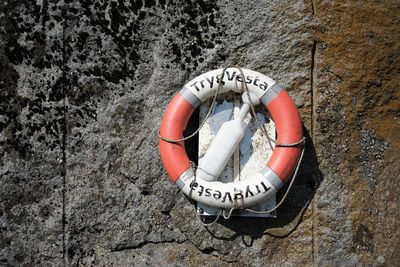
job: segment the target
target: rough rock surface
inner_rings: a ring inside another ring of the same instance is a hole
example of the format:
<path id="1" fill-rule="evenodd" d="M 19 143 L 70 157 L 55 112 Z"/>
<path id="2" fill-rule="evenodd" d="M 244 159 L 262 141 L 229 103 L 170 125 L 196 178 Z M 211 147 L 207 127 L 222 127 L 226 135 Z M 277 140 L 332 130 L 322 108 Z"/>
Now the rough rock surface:
<path id="1" fill-rule="evenodd" d="M 159 265 L 166 266 L 227 266 L 232 264 L 254 266 L 394 266 L 400 259 L 400 208 L 399 204 L 400 140 L 400 70 L 400 5 L 398 1 L 259 1 L 185 1 L 181 0 L 111 1 L 43 0 L 39 1 L 2 1 L 0 10 L 0 264 L 7 266 L 113 266 Z M 278 219 L 231 219 L 206 228 L 196 219 L 193 204 L 170 183 L 160 161 L 158 150 L 158 130 L 164 109 L 177 90 L 188 80 L 208 70 L 237 64 L 261 72 L 273 78 L 286 87 L 299 109 L 307 138 L 306 154 L 297 179 L 287 201 L 278 211 Z"/>

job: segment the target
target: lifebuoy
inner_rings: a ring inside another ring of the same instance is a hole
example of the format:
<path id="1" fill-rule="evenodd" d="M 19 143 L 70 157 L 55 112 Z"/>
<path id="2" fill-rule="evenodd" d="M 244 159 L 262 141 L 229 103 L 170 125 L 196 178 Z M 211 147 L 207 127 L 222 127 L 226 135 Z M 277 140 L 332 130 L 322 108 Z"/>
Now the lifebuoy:
<path id="1" fill-rule="evenodd" d="M 174 97 L 165 111 L 160 130 L 160 136 L 165 138 L 178 140 L 183 138 L 183 132 L 192 113 L 199 105 L 213 95 L 221 82 L 220 93 L 231 91 L 240 93 L 240 83 L 245 82 L 250 93 L 258 98 L 261 103 L 265 106 L 275 123 L 277 134 L 277 144 L 297 144 L 292 146 L 282 146 L 276 145 L 272 155 L 264 168 L 249 179 L 230 183 L 224 183 L 217 181 L 209 181 L 196 177 L 185 150 L 185 146 L 183 141 L 175 143 L 160 139 L 160 147 L 161 159 L 170 178 L 184 194 L 196 201 L 214 207 L 226 209 L 231 208 L 245 208 L 263 201 L 280 189 L 293 173 L 300 159 L 303 144 L 299 142 L 303 137 L 302 125 L 298 111 L 291 97 L 274 81 L 268 77 L 252 70 L 242 69 L 244 78 L 236 68 L 227 68 L 224 73 L 219 69 L 208 72 L 197 77 L 186 84 Z"/>

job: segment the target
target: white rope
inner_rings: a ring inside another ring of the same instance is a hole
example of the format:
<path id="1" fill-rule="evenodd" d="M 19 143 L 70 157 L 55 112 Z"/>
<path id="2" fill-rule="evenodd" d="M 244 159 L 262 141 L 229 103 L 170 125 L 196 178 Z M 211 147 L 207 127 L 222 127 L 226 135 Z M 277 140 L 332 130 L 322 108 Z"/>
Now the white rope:
<path id="1" fill-rule="evenodd" d="M 245 81 L 245 76 L 243 71 L 241 67 L 239 66 L 234 66 L 238 69 L 242 76 L 241 89 L 241 93 L 243 93 L 245 91 L 249 100 L 250 104 L 252 117 L 256 120 L 257 123 L 259 128 L 264 135 L 267 139 L 271 150 L 272 150 L 273 152 L 274 148 L 271 143 L 275 143 L 275 142 L 269 135 L 264 126 L 259 120 L 253 104 L 251 100 L 249 89 L 248 90 L 247 84 Z"/>
<path id="2" fill-rule="evenodd" d="M 217 97 L 222 86 L 223 80 L 225 73 L 225 72 L 228 67 L 225 67 L 223 70 L 221 77 L 221 81 L 218 86 L 213 97 L 212 102 L 208 111 L 204 119 L 200 124 L 196 131 L 189 135 L 189 136 L 181 138 L 182 139 L 172 139 L 164 137 L 160 135 L 160 132 L 158 132 L 159 138 L 164 141 L 172 143 L 176 143 L 187 140 L 192 138 L 201 130 L 205 123 L 208 119 L 212 112 L 213 112 Z"/>
<path id="3" fill-rule="evenodd" d="M 226 210 L 223 210 L 222 214 L 224 219 L 230 219 L 231 216 L 233 211 L 234 211 L 235 208 L 231 208 L 228 213 L 228 215 L 225 214 Z"/>
<path id="4" fill-rule="evenodd" d="M 229 220 L 231 216 L 233 211 L 235 210 L 235 208 L 231 208 L 226 216 L 226 211 L 228 210 L 223 209 L 219 210 L 219 211 L 216 217 L 213 221 L 209 223 L 205 223 L 202 219 L 201 215 L 197 213 L 196 212 L 196 216 L 199 220 L 204 226 L 209 227 L 215 224 L 219 219 L 222 213 L 223 218 L 227 220 L 228 218 Z"/>
<path id="5" fill-rule="evenodd" d="M 296 168 L 294 172 L 290 183 L 284 195 L 278 204 L 277 204 L 272 208 L 268 210 L 262 211 L 253 210 L 248 208 L 245 208 L 245 210 L 251 212 L 259 214 L 264 214 L 271 213 L 281 206 L 286 199 L 290 190 L 291 190 L 293 184 L 297 176 L 297 173 L 304 154 L 305 149 L 303 143 L 303 146 L 300 158 L 297 164 Z M 304 142 L 305 138 L 303 137 L 304 138 L 300 141 L 303 142 Z"/>
<path id="6" fill-rule="evenodd" d="M 221 215 L 223 212 L 223 210 L 219 210 L 219 211 L 217 215 L 215 220 L 209 223 L 205 223 L 201 218 L 201 215 L 196 212 L 196 216 L 203 225 L 207 227 L 214 225 L 219 219 Z M 226 217 L 223 214 L 224 218 Z"/>

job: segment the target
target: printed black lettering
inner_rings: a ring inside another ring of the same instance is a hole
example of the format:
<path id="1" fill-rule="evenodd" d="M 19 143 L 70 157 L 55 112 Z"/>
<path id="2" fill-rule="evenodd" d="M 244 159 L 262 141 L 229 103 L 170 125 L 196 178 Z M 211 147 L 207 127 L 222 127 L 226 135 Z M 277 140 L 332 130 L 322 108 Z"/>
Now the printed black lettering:
<path id="1" fill-rule="evenodd" d="M 245 198 L 244 197 L 242 193 L 243 192 L 239 192 L 234 194 L 234 199 L 237 200 Z"/>
<path id="2" fill-rule="evenodd" d="M 204 80 L 201 80 L 200 82 L 201 88 L 204 88 Z"/>
<path id="3" fill-rule="evenodd" d="M 218 200 L 219 199 L 221 198 L 222 194 L 220 191 L 216 190 L 215 189 L 215 193 L 213 195 L 214 198 Z"/>
<path id="4" fill-rule="evenodd" d="M 259 185 L 256 185 L 257 194 L 261 193 L 261 191 L 259 187 Z"/>
<path id="5" fill-rule="evenodd" d="M 260 89 L 265 90 L 267 89 L 268 85 L 266 82 L 262 82 L 264 83 L 259 85 Z"/>
<path id="6" fill-rule="evenodd" d="M 239 82 L 242 82 L 243 80 L 241 75 L 237 75 L 239 76 L 236 76 L 236 80 Z"/>
<path id="7" fill-rule="evenodd" d="M 198 187 L 198 183 L 196 181 L 192 181 L 190 184 L 190 188 L 193 190 Z"/>
<path id="8" fill-rule="evenodd" d="M 206 188 L 205 191 L 205 195 L 203 196 L 207 197 L 210 197 L 211 195 L 211 189 L 210 188 Z"/>
<path id="9" fill-rule="evenodd" d="M 253 81 L 251 76 L 247 76 L 246 79 L 246 83 L 251 84 L 252 82 Z"/>
<path id="10" fill-rule="evenodd" d="M 261 184 L 263 187 L 266 193 L 269 189 L 271 188 L 269 187 L 268 187 L 263 183 L 265 182 L 261 182 Z"/>
<path id="11" fill-rule="evenodd" d="M 229 202 L 233 202 L 232 197 L 230 193 L 231 192 L 226 192 L 222 200 L 222 202 L 225 202 L 227 197 L 229 198 Z"/>
<path id="12" fill-rule="evenodd" d="M 211 78 L 211 80 L 208 78 L 205 79 L 209 82 L 210 85 L 210 89 L 211 88 L 213 87 L 214 77 L 213 75 Z"/>
<path id="13" fill-rule="evenodd" d="M 249 185 L 246 187 L 246 191 L 245 196 L 246 198 L 250 196 L 250 195 L 253 196 L 254 196 L 254 193 L 250 190 L 250 186 Z"/>
<path id="14" fill-rule="evenodd" d="M 259 81 L 259 79 L 257 78 L 255 79 L 253 84 L 256 86 L 258 86 L 257 81 Z"/>
<path id="15" fill-rule="evenodd" d="M 198 192 L 199 196 L 203 196 L 202 195 L 204 191 L 204 186 L 200 185 L 200 190 Z"/>
<path id="16" fill-rule="evenodd" d="M 222 74 L 220 74 L 216 76 L 216 82 L 218 83 L 222 83 L 222 85 L 226 84 L 224 83 L 226 82 L 221 80 Z"/>
<path id="17" fill-rule="evenodd" d="M 234 77 L 236 73 L 236 71 L 233 72 L 231 77 L 228 75 L 230 75 L 229 71 L 226 71 L 226 74 L 228 78 L 228 80 L 231 80 L 229 81 L 233 80 Z"/>
<path id="18" fill-rule="evenodd" d="M 198 83 L 196 82 L 191 85 L 189 86 L 193 87 L 198 91 L 200 91 L 200 89 L 196 84 Z"/>

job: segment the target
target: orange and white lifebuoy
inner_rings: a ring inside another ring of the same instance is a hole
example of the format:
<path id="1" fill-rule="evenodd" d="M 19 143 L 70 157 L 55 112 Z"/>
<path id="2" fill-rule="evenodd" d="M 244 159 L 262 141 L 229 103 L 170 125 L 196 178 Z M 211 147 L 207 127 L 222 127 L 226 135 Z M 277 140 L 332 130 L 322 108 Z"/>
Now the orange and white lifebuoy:
<path id="1" fill-rule="evenodd" d="M 300 159 L 304 143 L 299 142 L 303 137 L 302 125 L 298 111 L 291 97 L 274 81 L 268 77 L 252 70 L 242 69 L 243 76 L 236 68 L 227 68 L 224 73 L 219 69 L 208 72 L 197 77 L 185 85 L 174 97 L 165 111 L 160 130 L 160 147 L 161 159 L 170 178 L 186 195 L 194 200 L 209 206 L 226 209 L 231 208 L 245 208 L 264 201 L 281 188 L 294 172 Z M 289 146 L 275 146 L 273 153 L 266 165 L 259 173 L 255 173 L 251 178 L 237 182 L 225 183 L 203 179 L 196 176 L 185 150 L 185 146 L 183 141 L 175 143 L 166 141 L 165 139 L 179 140 L 183 138 L 183 132 L 192 113 L 201 103 L 213 96 L 218 87 L 221 94 L 230 91 L 241 93 L 240 89 L 242 81 L 247 84 L 248 91 L 264 105 L 270 114 L 275 124 L 277 135 L 277 144 L 297 144 Z"/>

